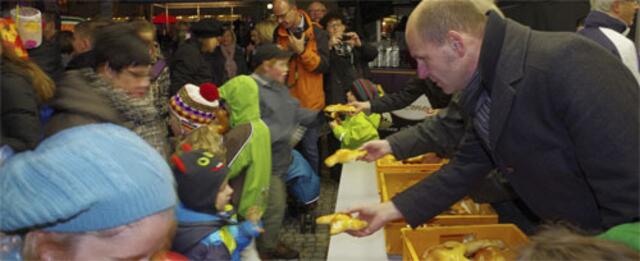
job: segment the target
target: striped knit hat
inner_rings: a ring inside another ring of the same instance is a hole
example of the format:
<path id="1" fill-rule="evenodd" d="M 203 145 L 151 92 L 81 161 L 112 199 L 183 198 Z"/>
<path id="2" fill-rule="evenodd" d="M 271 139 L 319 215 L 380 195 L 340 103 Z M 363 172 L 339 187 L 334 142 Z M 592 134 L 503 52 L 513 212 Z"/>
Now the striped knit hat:
<path id="1" fill-rule="evenodd" d="M 179 119 L 183 127 L 192 130 L 209 123 L 215 118 L 214 110 L 220 106 L 218 88 L 215 84 L 209 83 L 205 83 L 198 86 L 191 84 L 187 84 L 179 90 L 177 94 L 170 98 L 170 103 L 169 101 L 171 113 Z"/>
<path id="2" fill-rule="evenodd" d="M 383 95 L 380 89 L 372 82 L 366 79 L 356 79 L 352 84 L 352 92 L 358 101 L 369 101 L 377 98 Z"/>

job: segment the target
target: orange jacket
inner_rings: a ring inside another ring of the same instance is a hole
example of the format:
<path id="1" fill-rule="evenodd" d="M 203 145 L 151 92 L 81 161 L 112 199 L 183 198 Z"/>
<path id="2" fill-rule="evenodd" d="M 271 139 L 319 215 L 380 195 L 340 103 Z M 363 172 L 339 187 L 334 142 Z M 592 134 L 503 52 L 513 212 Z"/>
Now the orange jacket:
<path id="1" fill-rule="evenodd" d="M 289 73 L 287 82 L 290 87 L 290 93 L 300 101 L 302 107 L 317 110 L 322 110 L 325 105 L 325 100 L 323 86 L 323 73 L 329 69 L 329 63 L 328 36 L 326 32 L 316 27 L 312 22 L 309 16 L 302 10 L 298 10 L 299 14 L 303 15 L 305 22 L 305 28 L 304 35 L 306 40 L 305 49 L 301 54 L 293 56 L 289 64 Z M 287 29 L 280 25 L 276 31 L 276 43 L 288 50 L 288 38 L 289 34 Z"/>

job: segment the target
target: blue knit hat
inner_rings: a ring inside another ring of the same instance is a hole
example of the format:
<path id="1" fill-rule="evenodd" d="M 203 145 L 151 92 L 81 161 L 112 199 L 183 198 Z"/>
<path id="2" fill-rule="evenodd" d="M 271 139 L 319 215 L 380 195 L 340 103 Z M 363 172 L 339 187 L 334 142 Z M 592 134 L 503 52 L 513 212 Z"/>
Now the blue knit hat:
<path id="1" fill-rule="evenodd" d="M 0 231 L 13 231 L 28 228 L 42 228 L 47 231 L 58 232 L 79 232 L 94 231 L 113 228 L 134 222 L 151 215 L 174 207 L 177 201 L 171 169 L 159 154 L 149 145 L 134 133 L 124 128 L 109 124 L 92 124 L 65 130 L 43 141 L 36 150 L 17 154 L 5 162 L 0 169 Z"/>

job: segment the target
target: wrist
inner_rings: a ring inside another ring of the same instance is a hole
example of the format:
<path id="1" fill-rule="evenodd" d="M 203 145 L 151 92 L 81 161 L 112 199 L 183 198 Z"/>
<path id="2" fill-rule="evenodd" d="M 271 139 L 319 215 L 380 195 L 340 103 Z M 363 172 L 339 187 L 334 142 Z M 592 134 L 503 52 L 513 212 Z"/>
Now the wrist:
<path id="1" fill-rule="evenodd" d="M 403 218 L 402 214 L 399 210 L 393 203 L 392 201 L 388 201 L 383 203 L 383 216 L 386 222 L 388 222 L 396 220 Z"/>

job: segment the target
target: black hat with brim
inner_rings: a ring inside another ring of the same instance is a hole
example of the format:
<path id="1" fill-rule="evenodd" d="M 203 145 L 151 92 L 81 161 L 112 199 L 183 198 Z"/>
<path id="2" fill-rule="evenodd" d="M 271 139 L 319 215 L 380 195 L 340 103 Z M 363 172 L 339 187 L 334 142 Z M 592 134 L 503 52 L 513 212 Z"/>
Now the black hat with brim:
<path id="1" fill-rule="evenodd" d="M 223 34 L 223 28 L 222 24 L 218 21 L 213 19 L 204 19 L 197 22 L 191 26 L 191 31 L 193 35 L 197 38 L 207 38 L 218 37 Z"/>
<path id="2" fill-rule="evenodd" d="M 292 56 L 293 52 L 283 50 L 275 44 L 270 43 L 268 44 L 264 44 L 257 47 L 252 57 L 252 63 L 254 68 L 260 66 L 264 62 L 276 58 L 288 58 Z"/>

